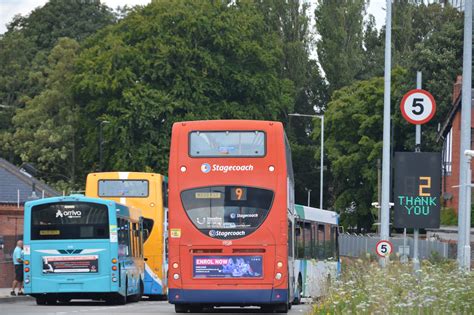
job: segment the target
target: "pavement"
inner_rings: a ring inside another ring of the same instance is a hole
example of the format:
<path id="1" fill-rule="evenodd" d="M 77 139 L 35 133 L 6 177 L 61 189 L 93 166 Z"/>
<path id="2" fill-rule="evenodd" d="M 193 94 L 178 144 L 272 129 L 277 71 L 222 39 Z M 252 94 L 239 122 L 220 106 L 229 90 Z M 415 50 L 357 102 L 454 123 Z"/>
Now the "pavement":
<path id="1" fill-rule="evenodd" d="M 33 298 L 29 296 L 10 296 L 11 288 L 0 288 L 0 303 L 7 303 L 16 302 L 33 300 Z M 17 291 L 18 290 L 14 291 L 17 292 Z"/>

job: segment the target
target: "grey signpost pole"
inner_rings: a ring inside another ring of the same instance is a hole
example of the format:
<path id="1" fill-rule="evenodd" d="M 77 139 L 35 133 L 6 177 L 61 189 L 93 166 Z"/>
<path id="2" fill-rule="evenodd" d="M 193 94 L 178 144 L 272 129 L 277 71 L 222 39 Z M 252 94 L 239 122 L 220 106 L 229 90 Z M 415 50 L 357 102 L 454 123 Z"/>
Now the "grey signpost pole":
<path id="1" fill-rule="evenodd" d="M 472 0 L 466 0 L 464 14 L 464 36 L 463 59 L 462 99 L 461 122 L 461 153 L 465 153 L 466 150 L 470 150 L 471 138 L 471 117 L 472 95 L 472 13 Z M 470 192 L 470 188 L 471 182 L 470 177 L 470 167 L 468 167 L 468 157 L 464 154 L 460 154 L 460 194 L 458 210 L 458 257 L 459 267 L 464 270 L 470 270 L 470 217 L 471 213 Z"/>
<path id="2" fill-rule="evenodd" d="M 385 52 L 384 90 L 384 100 L 383 123 L 383 145 L 382 168 L 382 190 L 380 240 L 389 240 L 389 224 L 390 214 L 389 210 L 390 194 L 389 190 L 390 184 L 390 109 L 391 66 L 391 0 L 386 0 L 386 17 Z M 379 262 L 382 267 L 386 266 L 387 257 L 381 257 Z"/>
<path id="3" fill-rule="evenodd" d="M 415 272 L 419 271 L 420 270 L 420 266 L 418 254 L 419 229 L 415 227 L 414 232 L 414 244 L 413 263 L 413 267 Z M 417 124 L 416 126 L 415 147 L 415 152 L 420 152 L 421 150 L 421 124 Z M 422 73 L 419 71 L 417 71 L 416 88 L 418 89 L 422 89 Z"/>

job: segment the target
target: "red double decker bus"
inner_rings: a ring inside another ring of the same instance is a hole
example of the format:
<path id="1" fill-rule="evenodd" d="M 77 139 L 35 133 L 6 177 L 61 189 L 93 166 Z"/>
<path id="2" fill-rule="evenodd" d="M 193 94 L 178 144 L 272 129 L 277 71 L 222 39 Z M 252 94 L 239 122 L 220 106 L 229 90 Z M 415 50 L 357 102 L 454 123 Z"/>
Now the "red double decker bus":
<path id="1" fill-rule="evenodd" d="M 169 167 L 169 302 L 175 304 L 176 312 L 198 311 L 205 307 L 232 305 L 245 306 L 259 306 L 268 311 L 287 312 L 295 295 L 293 268 L 294 247 L 293 243 L 294 229 L 294 184 L 290 148 L 282 124 L 278 122 L 241 120 L 218 120 L 214 121 L 199 121 L 175 123 L 173 127 Z"/>

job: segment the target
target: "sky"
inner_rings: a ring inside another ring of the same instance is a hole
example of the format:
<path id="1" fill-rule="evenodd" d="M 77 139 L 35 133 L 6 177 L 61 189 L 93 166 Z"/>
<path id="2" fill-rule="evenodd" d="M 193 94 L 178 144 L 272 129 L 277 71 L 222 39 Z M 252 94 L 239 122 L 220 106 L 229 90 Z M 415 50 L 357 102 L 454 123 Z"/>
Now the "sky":
<path id="1" fill-rule="evenodd" d="M 9 23 L 16 14 L 26 15 L 36 8 L 44 5 L 48 0 L 0 0 L 0 34 L 3 34 L 6 30 L 6 24 Z M 385 22 L 385 11 L 384 11 L 386 0 L 371 0 L 370 5 L 368 9 L 368 13 L 374 15 L 378 27 L 380 28 Z M 102 0 L 100 1 L 110 7 L 115 8 L 118 6 L 122 6 L 126 5 L 130 6 L 139 5 L 145 5 L 151 2 L 151 0 Z M 314 5 L 317 1 L 317 0 L 306 0 Z"/>

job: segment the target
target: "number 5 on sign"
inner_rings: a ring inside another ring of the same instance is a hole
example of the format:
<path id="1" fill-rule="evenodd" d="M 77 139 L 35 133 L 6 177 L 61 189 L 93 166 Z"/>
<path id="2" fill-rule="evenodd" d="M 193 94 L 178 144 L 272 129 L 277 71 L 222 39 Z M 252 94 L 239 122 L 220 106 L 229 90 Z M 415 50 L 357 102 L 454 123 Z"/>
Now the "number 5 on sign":
<path id="1" fill-rule="evenodd" d="M 376 251 L 377 255 L 382 256 L 380 257 L 385 257 L 389 256 L 392 252 L 393 247 L 392 243 L 386 240 L 380 240 L 376 245 Z"/>
<path id="2" fill-rule="evenodd" d="M 424 124 L 431 120 L 434 115 L 436 111 L 436 103 L 433 96 L 428 92 L 424 90 L 420 89 L 414 89 L 405 94 L 401 102 L 400 106 L 401 112 L 404 118 L 410 123 L 419 125 Z"/>

